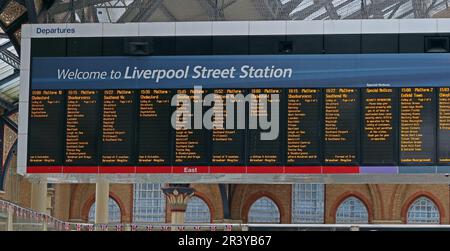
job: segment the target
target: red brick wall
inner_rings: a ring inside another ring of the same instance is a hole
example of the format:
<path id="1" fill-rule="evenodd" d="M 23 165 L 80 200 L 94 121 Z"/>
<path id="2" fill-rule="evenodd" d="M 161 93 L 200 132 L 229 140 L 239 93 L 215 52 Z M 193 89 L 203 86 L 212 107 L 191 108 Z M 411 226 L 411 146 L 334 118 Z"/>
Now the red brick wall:
<path id="1" fill-rule="evenodd" d="M 431 199 L 437 204 L 440 211 L 442 224 L 449 224 L 449 212 L 450 194 L 448 185 L 411 185 L 389 184 L 373 184 L 369 185 L 326 185 L 325 192 L 325 223 L 334 223 L 336 210 L 340 203 L 349 196 L 355 196 L 361 199 L 367 206 L 371 223 L 404 223 L 406 212 L 410 204 L 417 198 L 421 196 L 426 196 Z M 262 196 L 266 196 L 273 200 L 279 209 L 282 223 L 291 223 L 291 185 L 245 184 L 232 185 L 231 212 L 231 219 L 247 222 L 248 211 L 252 203 Z M 86 220 L 89 207 L 92 204 L 95 192 L 95 185 L 80 184 L 76 185 L 69 185 L 71 197 L 69 202 L 61 197 L 57 198 L 56 204 L 70 203 L 70 207 L 60 206 L 61 210 L 67 208 L 70 220 Z M 197 195 L 205 201 L 211 209 L 212 221 L 220 221 L 223 217 L 223 208 L 219 186 L 215 184 L 197 184 L 192 185 L 197 191 Z M 114 185 L 110 188 L 111 193 L 115 199 L 119 200 L 122 211 L 122 216 L 125 222 L 130 222 L 132 218 L 132 185 Z M 62 211 L 54 210 L 60 215 L 65 215 Z M 170 214 L 167 214 L 167 221 L 170 222 Z M 58 186 L 56 190 L 58 195 Z"/>

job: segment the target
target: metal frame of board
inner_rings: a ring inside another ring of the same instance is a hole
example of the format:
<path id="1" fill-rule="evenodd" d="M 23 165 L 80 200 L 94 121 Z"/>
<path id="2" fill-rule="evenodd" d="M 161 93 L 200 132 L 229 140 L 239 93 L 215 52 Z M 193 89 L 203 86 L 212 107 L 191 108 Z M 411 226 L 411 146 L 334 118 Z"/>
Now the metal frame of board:
<path id="1" fill-rule="evenodd" d="M 450 33 L 450 19 L 412 19 L 410 20 L 336 20 L 314 21 L 241 21 L 219 22 L 181 22 L 101 24 L 39 24 L 23 25 L 22 30 L 21 52 L 20 81 L 18 149 L 18 156 L 17 171 L 21 174 L 31 178 L 47 177 L 49 183 L 95 183 L 100 175 L 114 183 L 154 182 L 159 183 L 265 183 L 269 184 L 280 183 L 339 183 L 343 184 L 374 183 L 435 183 L 450 184 L 450 166 L 427 166 L 426 170 L 417 170 L 411 167 L 407 174 L 397 168 L 393 168 L 389 173 L 379 174 L 375 168 L 365 167 L 359 167 L 350 173 L 335 173 L 322 167 L 317 174 L 289 173 L 285 172 L 281 173 L 253 174 L 249 173 L 235 174 L 214 173 L 192 174 L 171 174 L 149 173 L 138 174 L 84 173 L 57 173 L 43 169 L 35 173 L 27 173 L 27 140 L 31 51 L 31 38 L 38 38 L 107 37 L 174 36 L 235 36 L 306 35 L 340 35 L 363 34 L 412 34 L 416 33 L 429 34 Z"/>

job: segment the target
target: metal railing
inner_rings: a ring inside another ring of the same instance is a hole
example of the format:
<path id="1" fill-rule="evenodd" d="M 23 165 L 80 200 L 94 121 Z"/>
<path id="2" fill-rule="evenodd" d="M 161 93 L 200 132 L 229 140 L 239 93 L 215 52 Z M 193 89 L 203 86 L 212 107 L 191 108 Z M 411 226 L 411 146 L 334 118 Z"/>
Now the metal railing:
<path id="1" fill-rule="evenodd" d="M 169 223 L 149 223 L 145 222 L 137 223 L 121 223 L 101 224 L 81 223 L 67 222 L 59 220 L 51 216 L 26 208 L 20 206 L 15 203 L 3 200 L 0 200 L 0 231 L 418 231 L 450 231 L 450 225 L 404 224 L 275 224 L 237 223 L 214 223 L 210 224 L 202 223 L 171 224 Z"/>

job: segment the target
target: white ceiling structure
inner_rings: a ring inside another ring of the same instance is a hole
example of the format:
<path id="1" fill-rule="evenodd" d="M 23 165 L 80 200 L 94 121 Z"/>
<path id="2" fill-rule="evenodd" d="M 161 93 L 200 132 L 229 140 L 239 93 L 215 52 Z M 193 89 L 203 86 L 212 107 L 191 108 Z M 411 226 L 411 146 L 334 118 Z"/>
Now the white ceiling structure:
<path id="1" fill-rule="evenodd" d="M 29 5 L 38 2 L 41 7 L 43 2 L 52 6 L 47 10 L 35 7 L 34 16 L 28 13 L 29 22 L 55 23 L 68 22 L 142 22 L 187 21 L 220 21 L 265 20 L 314 20 L 337 19 L 390 19 L 413 18 L 437 18 L 450 17 L 449 0 L 53 0 L 37 0 L 33 1 L 19 0 L 8 0 L 2 3 L 8 3 L 3 8 L 15 11 L 20 15 L 24 15 L 24 8 Z M 18 66 L 18 55 L 5 33 L 0 28 L 0 106 L 10 110 L 18 100 L 19 93 Z M 0 19 L 13 19 L 10 14 L 0 13 Z"/>
<path id="2" fill-rule="evenodd" d="M 448 17 L 450 13 L 448 12 L 449 0 L 81 0 L 57 0 L 49 10 L 49 20 L 56 22 L 135 22 L 184 21 L 245 20 L 313 20 L 336 19 L 364 19 L 375 18 L 379 19 L 402 18 L 419 18 Z"/>
<path id="3" fill-rule="evenodd" d="M 12 109 L 15 102 L 17 102 L 19 95 L 19 68 L 16 60 L 12 59 L 13 55 L 16 59 L 18 57 L 17 53 L 7 36 L 3 36 L 3 30 L 0 29 L 0 105 L 8 109 Z"/>

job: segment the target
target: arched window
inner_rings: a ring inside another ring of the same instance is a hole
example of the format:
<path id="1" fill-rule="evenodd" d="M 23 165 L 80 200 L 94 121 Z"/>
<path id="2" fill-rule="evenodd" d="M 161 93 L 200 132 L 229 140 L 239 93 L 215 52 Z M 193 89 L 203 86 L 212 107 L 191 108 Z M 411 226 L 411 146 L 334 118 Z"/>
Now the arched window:
<path id="1" fill-rule="evenodd" d="M 166 205 L 165 196 L 161 189 L 161 184 L 143 183 L 134 184 L 133 218 L 133 222 L 165 222 L 166 212 Z"/>
<path id="2" fill-rule="evenodd" d="M 324 223 L 324 184 L 294 184 L 292 188 L 292 223 Z"/>
<path id="3" fill-rule="evenodd" d="M 261 197 L 252 204 L 249 211 L 248 216 L 248 222 L 251 223 L 280 223 L 280 213 L 278 208 L 276 204 L 270 199 L 266 197 Z"/>
<path id="4" fill-rule="evenodd" d="M 437 207 L 434 202 L 429 199 L 425 197 L 420 197 L 414 201 L 409 208 L 407 214 L 407 224 L 440 224 L 440 213 Z"/>
<path id="5" fill-rule="evenodd" d="M 211 215 L 210 210 L 208 206 L 201 198 L 194 196 L 188 202 L 185 214 L 185 222 L 188 223 L 210 223 L 211 221 Z"/>
<path id="6" fill-rule="evenodd" d="M 366 224 L 369 222 L 368 211 L 366 207 L 362 201 L 357 198 L 352 196 L 343 201 L 339 206 L 336 213 L 336 224 L 348 224 L 353 223 Z"/>
<path id="7" fill-rule="evenodd" d="M 108 208 L 109 214 L 108 218 L 109 223 L 120 223 L 121 221 L 121 213 L 120 208 L 116 201 L 110 197 L 108 201 Z M 91 206 L 89 212 L 88 222 L 93 223 L 95 222 L 95 203 L 96 205 L 95 201 Z"/>

